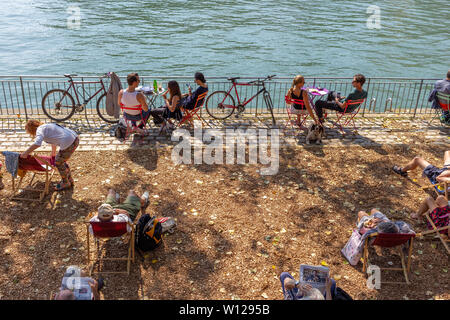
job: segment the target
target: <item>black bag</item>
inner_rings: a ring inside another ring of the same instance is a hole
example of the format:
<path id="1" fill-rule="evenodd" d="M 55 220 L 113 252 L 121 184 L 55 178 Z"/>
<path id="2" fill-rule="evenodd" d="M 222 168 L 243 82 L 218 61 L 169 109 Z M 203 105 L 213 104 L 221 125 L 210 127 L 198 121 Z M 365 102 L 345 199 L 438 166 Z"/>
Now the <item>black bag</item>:
<path id="1" fill-rule="evenodd" d="M 148 214 L 144 214 L 139 220 L 136 227 L 136 234 L 135 243 L 138 248 L 142 251 L 149 251 L 154 249 L 158 247 L 162 242 L 162 225 L 156 217 L 152 217 Z"/>
<path id="2" fill-rule="evenodd" d="M 333 300 L 353 300 L 351 296 L 341 288 L 339 287 L 336 288 L 336 293 Z"/>

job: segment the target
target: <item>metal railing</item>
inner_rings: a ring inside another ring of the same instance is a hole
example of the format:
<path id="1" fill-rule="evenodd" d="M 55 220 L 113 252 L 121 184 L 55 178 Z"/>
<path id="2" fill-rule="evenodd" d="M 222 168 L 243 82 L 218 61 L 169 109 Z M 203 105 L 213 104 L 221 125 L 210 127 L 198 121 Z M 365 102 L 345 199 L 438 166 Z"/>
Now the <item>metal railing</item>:
<path id="1" fill-rule="evenodd" d="M 381 78 L 367 78 L 364 88 L 368 93 L 368 97 L 361 110 L 362 115 L 369 114 L 395 113 L 415 116 L 419 114 L 429 114 L 434 112 L 431 108 L 428 98 L 436 79 Z M 32 75 L 14 76 L 0 76 L 0 116 L 15 116 L 27 119 L 38 116 L 44 116 L 42 109 L 42 98 L 48 90 L 56 88 L 64 89 L 68 87 L 67 77 L 59 76 L 36 76 Z M 292 82 L 292 77 L 278 77 L 273 80 L 266 82 L 266 87 L 270 93 L 273 101 L 275 115 L 285 114 L 285 108 L 284 97 Z M 352 78 L 337 78 L 305 77 L 306 86 L 322 87 L 339 92 L 347 96 L 353 89 L 351 84 Z M 192 85 L 194 90 L 193 77 L 140 76 L 142 85 L 151 87 L 155 79 L 166 89 L 168 80 L 177 80 L 182 92 L 187 92 L 186 84 Z M 268 111 L 261 96 L 256 98 L 246 106 L 246 114 L 263 115 L 269 115 Z M 207 77 L 209 89 L 209 93 L 219 90 L 228 90 L 232 84 L 225 77 Z M 255 86 L 238 86 L 239 95 L 242 100 L 249 98 L 259 89 Z M 88 83 L 82 87 L 87 93 L 93 93 L 100 88 L 99 84 Z M 86 114 L 96 114 L 96 99 L 99 95 L 86 106 Z M 78 76 L 73 79 L 79 81 L 92 81 L 100 78 L 96 76 Z M 255 80 L 255 77 L 241 77 L 240 82 Z M 156 106 L 162 105 L 163 101 L 158 97 L 155 102 Z M 109 79 L 103 79 L 107 90 L 109 86 Z M 121 76 L 122 85 L 126 85 L 126 78 Z"/>

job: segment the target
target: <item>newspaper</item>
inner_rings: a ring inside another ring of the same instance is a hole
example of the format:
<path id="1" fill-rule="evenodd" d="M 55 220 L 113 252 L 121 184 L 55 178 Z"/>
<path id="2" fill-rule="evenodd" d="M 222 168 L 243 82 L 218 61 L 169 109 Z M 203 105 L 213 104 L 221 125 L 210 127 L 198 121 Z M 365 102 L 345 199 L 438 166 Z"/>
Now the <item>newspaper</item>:
<path id="1" fill-rule="evenodd" d="M 321 293 L 325 295 L 326 287 L 326 281 L 329 276 L 329 268 L 321 266 L 317 266 L 305 265 L 301 264 L 299 274 L 300 275 L 299 279 L 299 283 L 304 284 L 308 284 L 315 288 L 317 288 Z"/>

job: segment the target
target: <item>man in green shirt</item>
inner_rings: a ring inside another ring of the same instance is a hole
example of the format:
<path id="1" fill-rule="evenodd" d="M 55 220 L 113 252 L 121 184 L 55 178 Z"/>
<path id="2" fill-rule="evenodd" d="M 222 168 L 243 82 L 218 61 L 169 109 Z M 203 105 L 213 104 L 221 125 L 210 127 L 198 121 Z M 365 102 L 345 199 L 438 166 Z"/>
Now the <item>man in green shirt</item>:
<path id="1" fill-rule="evenodd" d="M 341 112 L 351 112 L 360 106 L 358 105 L 351 105 L 346 109 L 346 102 L 351 101 L 358 100 L 367 98 L 367 92 L 361 88 L 365 82 L 365 77 L 361 74 L 357 74 L 353 77 L 352 86 L 356 89 L 346 97 L 337 97 L 333 94 L 329 94 L 327 101 L 320 100 L 315 103 L 315 108 L 320 122 L 323 123 L 323 109 L 335 110 Z M 345 102 L 341 102 L 342 99 Z"/>

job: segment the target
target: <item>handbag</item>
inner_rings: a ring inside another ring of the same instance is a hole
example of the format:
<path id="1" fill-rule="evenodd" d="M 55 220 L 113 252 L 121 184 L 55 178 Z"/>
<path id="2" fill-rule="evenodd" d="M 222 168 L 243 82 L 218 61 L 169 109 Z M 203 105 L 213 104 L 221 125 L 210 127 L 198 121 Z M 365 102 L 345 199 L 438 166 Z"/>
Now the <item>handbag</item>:
<path id="1" fill-rule="evenodd" d="M 350 265 L 355 266 L 359 261 L 362 255 L 362 252 L 358 249 L 361 242 L 361 234 L 355 229 L 352 234 L 350 238 L 344 247 L 341 251 L 345 258 L 349 261 Z"/>

